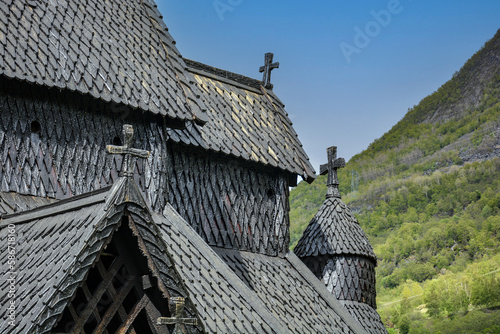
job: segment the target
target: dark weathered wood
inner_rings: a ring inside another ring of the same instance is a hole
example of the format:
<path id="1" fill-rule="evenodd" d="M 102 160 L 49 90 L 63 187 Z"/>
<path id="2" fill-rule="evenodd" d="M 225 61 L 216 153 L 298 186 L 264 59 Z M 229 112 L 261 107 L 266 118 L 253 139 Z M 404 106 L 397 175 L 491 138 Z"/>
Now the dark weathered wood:
<path id="1" fill-rule="evenodd" d="M 288 250 L 289 218 L 285 205 L 288 188 L 288 175 L 281 171 L 255 163 L 187 146 L 175 145 L 182 155 L 168 152 L 164 130 L 148 117 L 129 119 L 135 130 L 134 147 L 151 150 L 151 158 L 133 164 L 140 188 L 154 211 L 161 212 L 169 199 L 172 204 L 200 235 L 211 245 L 258 252 L 270 255 L 284 255 Z M 0 182 L 0 190 L 20 192 L 20 185 L 26 185 L 26 194 L 45 197 L 66 198 L 112 184 L 119 177 L 118 173 L 122 168 L 124 157 L 108 155 L 104 149 L 116 137 L 120 137 L 122 121 L 112 117 L 106 105 L 77 95 L 70 95 L 68 103 L 62 103 L 54 92 L 42 93 L 34 89 L 34 93 L 28 90 L 29 103 L 11 93 L 7 96 L 0 95 L 0 104 L 4 100 L 15 105 L 28 104 L 25 109 L 18 108 L 12 113 L 3 108 L 1 115 L 7 120 L 6 124 L 19 123 L 26 119 L 38 119 L 42 126 L 39 143 L 35 145 L 31 142 L 29 129 L 13 128 L 0 124 L 5 136 L 0 144 L 3 178 Z M 50 113 L 41 108 L 38 104 L 45 104 Z M 276 195 L 270 198 L 267 194 L 270 189 Z M 15 142 L 13 138 L 20 138 L 20 143 Z M 243 138 L 242 148 L 248 140 Z M 62 122 L 65 117 L 69 118 L 68 122 Z"/>
<path id="2" fill-rule="evenodd" d="M 214 79 L 228 84 L 234 86 L 247 90 L 249 90 L 260 95 L 261 93 L 259 89 L 263 82 L 261 81 L 238 74 L 204 64 L 183 57 L 184 61 L 188 67 L 187 70 L 193 73 L 195 73 L 203 76 L 207 76 Z"/>
<path id="3" fill-rule="evenodd" d="M 143 4 L 134 2 L 122 7 L 115 7 L 112 2 L 104 1 L 89 2 L 84 10 L 75 5 L 55 10 L 47 14 L 46 1 L 31 0 L 18 3 L 2 1 L 0 12 L 2 19 L 2 35 L 6 32 L 5 27 L 17 27 L 16 31 L 9 34 L 13 41 L 7 46 L 7 42 L 2 40 L 1 75 L 35 85 L 53 88 L 62 91 L 70 91 L 108 102 L 116 118 L 125 119 L 134 114 L 142 115 L 147 112 L 174 119 L 190 121 L 194 119 L 201 123 L 207 122 L 203 100 L 195 87 L 189 83 L 189 77 L 184 63 L 180 57 L 169 59 L 171 55 L 179 55 L 165 26 L 158 10 L 148 7 L 144 9 Z M 48 33 L 56 20 L 66 27 L 53 34 Z M 31 14 L 20 21 L 21 10 L 29 10 Z M 110 23 L 95 31 L 95 27 L 103 25 L 103 21 Z M 19 42 L 23 37 L 22 50 L 17 48 Z M 30 39 L 25 36 L 37 34 L 37 38 Z M 27 4 L 37 4 L 30 9 Z M 81 55 L 85 55 L 85 61 L 81 60 Z M 149 24 L 145 22 L 157 22 L 158 24 Z M 148 52 L 141 50 L 147 46 Z"/>
<path id="4" fill-rule="evenodd" d="M 164 325 L 170 325 L 175 324 L 174 333 L 183 333 L 182 328 L 186 325 L 190 325 L 195 326 L 199 323 L 196 318 L 183 318 L 184 314 L 185 298 L 181 297 L 171 297 L 169 301 L 170 310 L 174 315 L 174 317 L 159 317 L 157 320 L 157 324 Z"/>
<path id="5" fill-rule="evenodd" d="M 106 145 L 107 152 L 111 154 L 117 154 L 124 155 L 123 164 L 121 170 L 121 176 L 132 177 L 135 171 L 133 158 L 137 157 L 145 159 L 149 156 L 150 152 L 145 150 L 136 149 L 131 147 L 132 145 L 134 133 L 133 126 L 129 124 L 124 124 L 122 134 L 123 132 L 124 144 L 123 146 Z"/>
<path id="6" fill-rule="evenodd" d="M 269 255 L 284 255 L 288 252 L 289 234 L 289 213 L 288 200 L 289 194 L 287 176 L 267 170 L 256 165 L 224 159 L 216 155 L 192 155 L 181 146 L 173 145 L 169 147 L 169 172 L 171 182 L 169 182 L 169 202 L 211 246 L 215 246 L 262 253 Z"/>
<path id="7" fill-rule="evenodd" d="M 167 327 L 162 325 L 157 324 L 157 319 L 161 317 L 161 313 L 158 310 L 154 305 L 153 303 L 148 303 L 145 307 L 148 322 L 149 326 L 155 330 L 157 334 L 170 334 L 170 333 Z"/>
<path id="8" fill-rule="evenodd" d="M 137 277 L 131 277 L 121 288 L 113 302 L 104 315 L 102 320 L 94 331 L 93 334 L 101 334 L 106 331 L 106 327 L 119 309 L 122 305 L 123 302 L 133 287 L 137 280 Z"/>
<path id="9" fill-rule="evenodd" d="M 123 160 L 122 156 L 111 157 L 105 150 L 106 145 L 113 143 L 113 139 L 121 136 L 123 121 L 113 113 L 108 104 L 77 94 L 28 86 L 18 82 L 13 85 L 2 79 L 0 83 L 0 114 L 2 118 L 0 125 L 0 132 L 5 134 L 0 140 L 0 191 L 20 193 L 35 196 L 62 199 L 88 192 L 111 185 L 119 176 Z M 127 122 L 135 128 L 134 147 L 150 150 L 154 158 L 135 165 L 135 174 L 153 209 L 159 212 L 166 202 L 166 145 L 164 130 L 156 121 L 155 117 L 142 114 L 127 118 Z M 29 123 L 36 119 L 42 126 L 36 142 L 32 139 Z"/>
<path id="10" fill-rule="evenodd" d="M 190 325 L 195 326 L 198 324 L 197 319 L 191 318 L 169 318 L 161 317 L 157 319 L 157 324 L 166 325 L 173 325 L 171 324 L 180 325 Z"/>
<path id="11" fill-rule="evenodd" d="M 143 290 L 146 290 L 152 288 L 152 284 L 150 279 L 148 275 L 144 275 L 141 277 L 141 281 Z"/>
<path id="12" fill-rule="evenodd" d="M 120 326 L 116 332 L 116 334 L 126 334 L 129 329 L 132 325 L 138 315 L 146 305 L 150 302 L 149 298 L 145 295 L 143 295 L 141 299 L 136 303 L 128 316 L 127 320 Z"/>
<path id="13" fill-rule="evenodd" d="M 74 308 L 71 302 L 68 304 L 68 308 L 71 315 L 74 321 L 76 321 L 78 318 L 78 316 L 75 309 Z"/>
<path id="14" fill-rule="evenodd" d="M 114 260 L 110 268 L 110 269 L 103 278 L 87 305 L 79 317 L 73 330 L 74 333 L 82 333 L 84 326 L 87 321 L 89 317 L 97 306 L 97 305 L 111 283 L 114 277 L 120 268 L 123 264 L 123 260 L 119 257 Z"/>
<path id="15" fill-rule="evenodd" d="M 326 200 L 311 221 L 293 251 L 325 285 L 328 289 L 338 300 L 364 303 L 376 309 L 375 268 L 377 259 L 365 233 L 349 208 L 340 198 L 337 170 L 345 166 L 345 160 L 337 157 L 337 148 L 334 146 L 327 149 L 328 155 L 328 164 L 321 166 L 320 170 L 322 174 L 328 173 Z"/>
<path id="16" fill-rule="evenodd" d="M 327 149 L 328 157 L 328 163 L 320 166 L 320 174 L 323 175 L 328 174 L 327 183 L 327 193 L 326 197 L 328 198 L 332 197 L 341 198 L 341 196 L 338 188 L 339 184 L 337 169 L 345 167 L 346 164 L 344 158 L 337 158 L 337 146 L 332 146 Z"/>
<path id="17" fill-rule="evenodd" d="M 271 71 L 274 69 L 279 68 L 279 62 L 273 63 L 273 59 L 274 55 L 273 53 L 266 53 L 265 56 L 265 65 L 261 67 L 260 66 L 259 72 L 264 73 L 263 75 L 263 79 L 264 87 L 270 89 L 272 89 L 271 78 Z"/>
<path id="18" fill-rule="evenodd" d="M 112 283 L 108 288 L 108 293 L 113 300 L 117 298 L 118 294 L 115 289 Z M 120 305 L 118 312 L 119 316 L 122 321 L 125 321 L 127 317 L 127 314 L 123 306 L 124 305 Z M 98 269 L 101 276 L 105 276 L 106 270 L 103 264 L 100 260 L 96 266 Z M 100 321 L 100 320 L 101 319 L 97 320 Z"/>
<path id="19" fill-rule="evenodd" d="M 308 257 L 301 259 L 309 268 L 326 286 L 329 291 L 339 300 L 361 302 L 369 305 L 376 309 L 376 288 L 375 263 L 373 260 L 366 257 L 350 255 L 336 256 L 326 255 L 324 256 Z"/>
<path id="20" fill-rule="evenodd" d="M 160 278 L 161 276 L 158 269 L 155 265 L 150 253 L 149 253 L 145 242 L 139 232 L 137 227 L 134 222 L 130 214 L 128 218 L 130 228 L 136 237 L 138 241 L 139 247 L 145 256 L 146 256 L 149 269 L 155 277 Z M 169 298 L 170 296 L 167 288 L 162 280 L 158 278 L 158 287 L 162 293 L 164 298 Z"/>
<path id="21" fill-rule="evenodd" d="M 89 290 L 87 285 L 86 282 L 84 282 L 81 287 L 87 301 L 88 302 L 91 300 L 92 296 L 92 295 Z M 93 312 L 92 313 L 94 317 L 98 323 L 101 322 L 101 317 L 99 313 L 98 308 L 94 308 Z M 78 318 L 74 318 L 75 320 Z M 105 331 L 104 333 L 106 333 Z"/>

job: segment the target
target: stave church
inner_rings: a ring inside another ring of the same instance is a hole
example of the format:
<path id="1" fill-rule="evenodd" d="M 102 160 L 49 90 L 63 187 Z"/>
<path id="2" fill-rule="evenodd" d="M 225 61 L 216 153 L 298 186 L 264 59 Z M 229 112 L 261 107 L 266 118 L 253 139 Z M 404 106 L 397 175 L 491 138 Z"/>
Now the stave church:
<path id="1" fill-rule="evenodd" d="M 301 179 L 311 183 L 317 178 L 282 103 L 272 90 L 271 71 L 279 66 L 270 53 L 265 55 L 261 81 L 181 57 L 154 0 L 1 0 L 0 9 L 0 261 L 2 277 L 0 281 L 0 333 L 387 333 L 375 308 L 375 256 L 367 238 L 347 206 L 341 201 L 336 173 L 346 162 L 336 157 L 336 148 L 328 149 L 328 164 L 321 167 L 321 174 L 328 174 L 328 192 L 324 203 L 293 252 L 289 250 L 289 190 Z"/>

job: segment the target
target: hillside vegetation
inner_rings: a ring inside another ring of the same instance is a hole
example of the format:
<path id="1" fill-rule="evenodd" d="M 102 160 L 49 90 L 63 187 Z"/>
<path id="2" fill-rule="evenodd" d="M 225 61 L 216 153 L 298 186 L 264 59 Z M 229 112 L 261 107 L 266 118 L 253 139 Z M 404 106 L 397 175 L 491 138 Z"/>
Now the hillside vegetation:
<path id="1" fill-rule="evenodd" d="M 344 200 L 356 214 L 358 220 L 370 239 L 378 258 L 377 279 L 379 312 L 390 331 L 404 333 L 500 333 L 500 197 L 500 31 L 445 84 L 437 91 L 409 110 L 402 120 L 383 136 L 375 141 L 363 152 L 353 157 L 339 174 L 341 192 Z M 303 231 L 322 203 L 326 192 L 326 177 L 319 177 L 311 186 L 301 182 L 291 193 L 291 249 L 295 246 Z"/>

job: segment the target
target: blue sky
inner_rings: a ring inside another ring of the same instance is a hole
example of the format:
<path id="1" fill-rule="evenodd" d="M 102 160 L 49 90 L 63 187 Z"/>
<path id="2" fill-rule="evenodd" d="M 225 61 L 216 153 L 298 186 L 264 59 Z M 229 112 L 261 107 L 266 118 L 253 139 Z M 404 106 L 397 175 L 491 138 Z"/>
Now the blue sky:
<path id="1" fill-rule="evenodd" d="M 319 0 L 310 2 L 293 0 L 155 0 L 183 56 L 210 65 L 255 78 L 262 79 L 258 69 L 263 64 L 265 52 L 273 52 L 281 67 L 271 73 L 274 91 L 284 103 L 295 128 L 316 170 L 326 161 L 326 148 L 333 145 L 338 146 L 339 155 L 347 159 L 364 150 L 371 142 L 385 133 L 403 117 L 409 108 L 434 91 L 451 78 L 454 73 L 500 29 L 500 0 L 446 0 Z"/>

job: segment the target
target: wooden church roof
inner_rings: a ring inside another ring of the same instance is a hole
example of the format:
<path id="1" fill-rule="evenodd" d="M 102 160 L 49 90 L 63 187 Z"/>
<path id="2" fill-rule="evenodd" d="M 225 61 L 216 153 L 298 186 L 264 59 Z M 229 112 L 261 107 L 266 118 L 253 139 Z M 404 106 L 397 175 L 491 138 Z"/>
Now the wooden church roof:
<path id="1" fill-rule="evenodd" d="M 376 256 L 370 244 L 366 235 L 348 207 L 340 198 L 327 198 L 318 212 L 310 222 L 296 246 L 294 252 L 298 257 L 302 258 L 310 256 L 333 255 L 356 255 L 365 256 L 372 259 L 376 262 Z"/>
<path id="2" fill-rule="evenodd" d="M 118 103 L 176 119 L 206 121 L 205 108 L 197 97 L 196 87 L 189 84 L 184 63 L 167 28 L 153 2 L 149 0 L 107 1 L 90 0 L 57 1 L 47 0 L 32 1 L 16 0 L 5 0 L 0 3 L 0 74 L 39 85 L 77 91 L 105 101 Z"/>
<path id="3" fill-rule="evenodd" d="M 48 333 L 62 319 L 71 319 L 79 326 L 84 326 L 86 319 L 94 317 L 97 326 L 105 326 L 113 314 L 130 326 L 140 310 L 150 303 L 145 292 L 130 310 L 117 302 L 126 295 L 116 296 L 112 282 L 119 268 L 102 264 L 114 242 L 125 231 L 131 235 L 130 251 L 135 251 L 152 282 L 141 281 L 124 282 L 124 291 L 135 291 L 133 286 L 156 289 L 160 295 L 187 297 L 186 315 L 197 320 L 189 332 L 228 333 L 315 333 L 319 332 L 364 333 L 363 329 L 293 254 L 283 258 L 213 249 L 168 204 L 161 214 L 153 213 L 132 179 L 120 178 L 112 186 L 57 202 L 28 196 L 0 193 L 0 240 L 3 244 L 9 237 L 9 226 L 14 226 L 17 240 L 17 268 L 21 268 L 16 279 L 18 300 L 16 331 L 23 333 Z M 8 94 L 0 97 L 0 110 L 16 114 L 39 105 L 56 106 L 72 118 L 90 111 L 106 115 L 114 105 L 186 122 L 186 129 L 167 129 L 168 140 L 217 152 L 275 167 L 312 181 L 314 172 L 281 102 L 262 82 L 184 59 L 180 55 L 152 0 L 73 0 L 2 0 L 0 6 L 0 89 Z M 56 189 L 54 177 L 40 178 L 37 173 L 53 162 L 33 159 L 32 148 L 1 134 L 6 126 L 19 127 L 18 136 L 29 136 L 29 125 L 1 123 L 0 128 L 0 150 L 14 161 L 43 189 L 38 192 L 44 196 L 51 190 L 73 193 L 71 187 L 78 187 L 66 160 L 81 164 L 88 175 L 100 174 L 106 159 L 102 150 L 90 154 L 90 148 L 78 148 L 59 155 L 57 163 L 67 175 L 60 190 Z M 104 315 L 92 310 L 99 300 L 90 293 L 90 277 L 97 271 L 102 283 L 95 292 L 115 297 Z M 54 150 L 74 135 L 54 126 L 53 119 L 49 119 L 46 134 Z M 18 175 L 9 175 L 9 185 L 1 187 L 21 192 L 27 186 Z M 7 301 L 8 280 L 0 282 L 0 300 Z M 86 300 L 87 305 L 82 314 L 72 302 Z M 0 326 L 0 333 L 11 332 L 5 320 Z M 1 319 L 7 319 L 6 307 L 0 311 Z M 8 257 L 0 258 L 1 266 L 7 265 Z M 147 314 L 161 316 L 161 309 Z M 79 159 L 89 155 L 93 163 Z"/>
<path id="4" fill-rule="evenodd" d="M 5 217 L 0 224 L 0 240 L 5 241 L 9 233 L 9 226 L 13 226 L 20 241 L 25 240 L 31 242 L 19 242 L 17 266 L 22 269 L 16 279 L 19 324 L 16 330 L 21 333 L 49 333 L 64 314 L 72 314 L 74 326 L 85 323 L 84 315 L 91 317 L 89 306 L 97 306 L 97 299 L 87 295 L 88 307 L 79 310 L 74 303 L 77 290 L 91 285 L 87 282 L 90 269 L 103 257 L 108 256 L 106 247 L 118 232 L 120 225 L 129 225 L 137 243 L 126 243 L 129 249 L 140 249 L 142 256 L 146 258 L 149 274 L 157 279 L 155 288 L 165 293 L 175 294 L 187 298 L 186 307 L 190 315 L 198 321 L 194 329 L 209 333 L 285 333 L 289 332 L 312 333 L 324 332 L 349 333 L 365 333 L 363 329 L 293 254 L 285 258 L 280 258 L 242 253 L 241 258 L 230 251 L 216 252 L 169 206 L 160 214 L 152 213 L 132 178 L 120 178 L 113 186 L 91 193 Z M 102 283 L 96 288 L 93 297 L 111 289 L 113 263 L 107 269 L 102 266 Z M 119 303 L 114 300 L 100 320 L 103 324 L 119 311 Z M 135 318 L 140 301 L 127 313 L 126 309 L 121 309 L 123 319 Z M 0 283 L 0 300 L 8 300 L 8 280 Z M 9 332 L 8 321 L 0 323 L 0 333 Z M 2 257 L 2 266 L 6 265 L 7 257 Z M 123 216 L 130 218 L 124 222 Z M 1 312 L 4 319 L 5 308 Z"/>
<path id="5" fill-rule="evenodd" d="M 279 168 L 300 176 L 310 182 L 315 178 L 315 173 L 293 127 L 283 104 L 271 90 L 263 88 L 260 81 L 202 64 L 191 60 L 187 60 L 188 70 L 193 83 L 201 94 L 201 100 L 207 108 L 208 122 L 202 126 L 195 124 L 190 125 L 184 130 L 168 129 L 168 135 L 174 141 L 199 146 L 207 149 Z"/>
<path id="6" fill-rule="evenodd" d="M 270 89 L 262 88 L 262 82 L 191 61 L 182 58 L 153 0 L 107 1 L 50 1 L 7 0 L 0 3 L 0 75 L 47 87 L 79 92 L 106 102 L 187 122 L 185 130 L 169 130 L 170 140 L 208 149 L 276 167 L 312 181 L 315 177 L 315 173 L 285 111 L 284 106 Z"/>
<path id="7" fill-rule="evenodd" d="M 376 262 L 376 256 L 363 230 L 347 205 L 342 201 L 339 189 L 339 183 L 337 169 L 345 167 L 345 160 L 342 158 L 337 158 L 337 146 L 327 147 L 328 163 L 320 166 L 320 171 L 321 175 L 328 174 L 326 199 L 303 233 L 294 250 L 295 254 L 301 258 L 328 255 L 358 255 L 367 257 L 372 259 Z"/>

